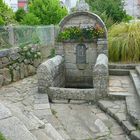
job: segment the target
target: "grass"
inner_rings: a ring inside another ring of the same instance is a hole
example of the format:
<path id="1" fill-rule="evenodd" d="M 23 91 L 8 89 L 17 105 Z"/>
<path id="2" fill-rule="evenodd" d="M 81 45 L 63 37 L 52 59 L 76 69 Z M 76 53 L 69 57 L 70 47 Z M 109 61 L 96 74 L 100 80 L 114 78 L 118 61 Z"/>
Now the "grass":
<path id="1" fill-rule="evenodd" d="M 110 29 L 108 34 L 109 48 L 109 60 L 112 62 L 120 62 L 135 63 L 140 62 L 140 22 L 134 22 L 132 23 L 121 23 L 117 25 L 113 25 Z"/>
<path id="2" fill-rule="evenodd" d="M 6 140 L 6 139 L 0 131 L 0 140 Z"/>

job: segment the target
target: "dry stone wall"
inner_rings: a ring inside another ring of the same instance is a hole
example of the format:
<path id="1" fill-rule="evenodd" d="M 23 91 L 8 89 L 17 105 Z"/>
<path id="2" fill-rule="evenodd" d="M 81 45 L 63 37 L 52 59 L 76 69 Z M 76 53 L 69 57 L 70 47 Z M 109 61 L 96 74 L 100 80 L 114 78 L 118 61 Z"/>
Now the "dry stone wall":
<path id="1" fill-rule="evenodd" d="M 35 74 L 36 73 L 36 69 L 41 62 L 41 60 L 40 47 L 37 45 L 30 45 L 25 48 L 25 47 L 22 49 L 17 47 L 15 48 L 6 49 L 0 50 L 0 87 L 2 87 L 3 86 L 19 80 L 31 75 Z"/>

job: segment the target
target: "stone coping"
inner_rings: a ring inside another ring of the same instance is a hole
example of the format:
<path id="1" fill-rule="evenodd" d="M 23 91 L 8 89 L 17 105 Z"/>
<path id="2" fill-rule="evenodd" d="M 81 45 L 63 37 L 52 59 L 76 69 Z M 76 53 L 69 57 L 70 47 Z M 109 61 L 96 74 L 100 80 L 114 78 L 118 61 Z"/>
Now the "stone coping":
<path id="1" fill-rule="evenodd" d="M 67 88 L 51 87 L 49 87 L 48 94 L 50 98 L 50 99 L 54 100 L 52 99 L 65 99 L 72 100 L 70 99 L 75 100 L 88 100 L 88 101 L 92 100 L 96 100 L 97 90 L 95 88 L 87 89 L 81 89 Z"/>

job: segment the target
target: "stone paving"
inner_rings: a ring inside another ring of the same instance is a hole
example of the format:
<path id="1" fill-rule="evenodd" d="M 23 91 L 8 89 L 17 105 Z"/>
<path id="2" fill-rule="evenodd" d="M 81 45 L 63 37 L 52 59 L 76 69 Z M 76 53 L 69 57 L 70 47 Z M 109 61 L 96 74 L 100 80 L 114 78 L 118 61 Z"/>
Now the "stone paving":
<path id="1" fill-rule="evenodd" d="M 12 140 L 20 140 L 24 139 L 31 140 L 97 140 L 128 140 L 126 133 L 123 128 L 126 125 L 122 125 L 119 121 L 127 121 L 125 100 L 117 100 L 113 101 L 107 100 L 101 100 L 97 105 L 93 103 L 89 103 L 84 101 L 73 101 L 73 100 L 68 103 L 68 101 L 55 101 L 51 104 L 49 104 L 47 94 L 39 94 L 37 90 L 37 80 L 36 76 L 33 76 L 7 86 L 0 88 L 0 131 L 8 138 Z M 130 79 L 126 76 L 122 77 L 116 76 L 110 76 L 110 92 L 120 92 L 129 93 L 129 91 L 133 89 Z M 135 127 L 130 126 L 131 131 L 137 132 L 135 131 Z M 129 129 L 127 134 L 131 133 Z M 123 123 L 125 124 L 129 125 L 126 122 Z M 112 119 L 113 116 L 116 120 Z"/>

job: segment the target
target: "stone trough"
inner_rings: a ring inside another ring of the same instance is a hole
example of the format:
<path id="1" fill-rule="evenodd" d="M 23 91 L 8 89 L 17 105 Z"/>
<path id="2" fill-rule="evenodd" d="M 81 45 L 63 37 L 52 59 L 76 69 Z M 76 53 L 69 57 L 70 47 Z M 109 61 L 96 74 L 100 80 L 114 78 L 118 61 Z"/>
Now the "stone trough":
<path id="1" fill-rule="evenodd" d="M 88 11 L 88 6 L 81 1 L 78 6 L 77 11 L 65 17 L 60 23 L 60 32 L 64 31 L 67 28 L 73 27 L 77 27 L 81 29 L 85 28 L 94 27 L 94 28 L 98 27 L 104 29 L 104 36 L 95 38 L 91 40 L 69 40 L 56 42 L 56 56 L 46 61 L 40 65 L 37 71 L 38 79 L 38 86 L 39 92 L 48 93 L 50 100 L 57 99 L 62 99 L 85 100 L 96 100 L 97 98 L 106 97 L 108 92 L 108 61 L 107 38 L 107 31 L 105 25 L 98 15 L 95 14 Z"/>

